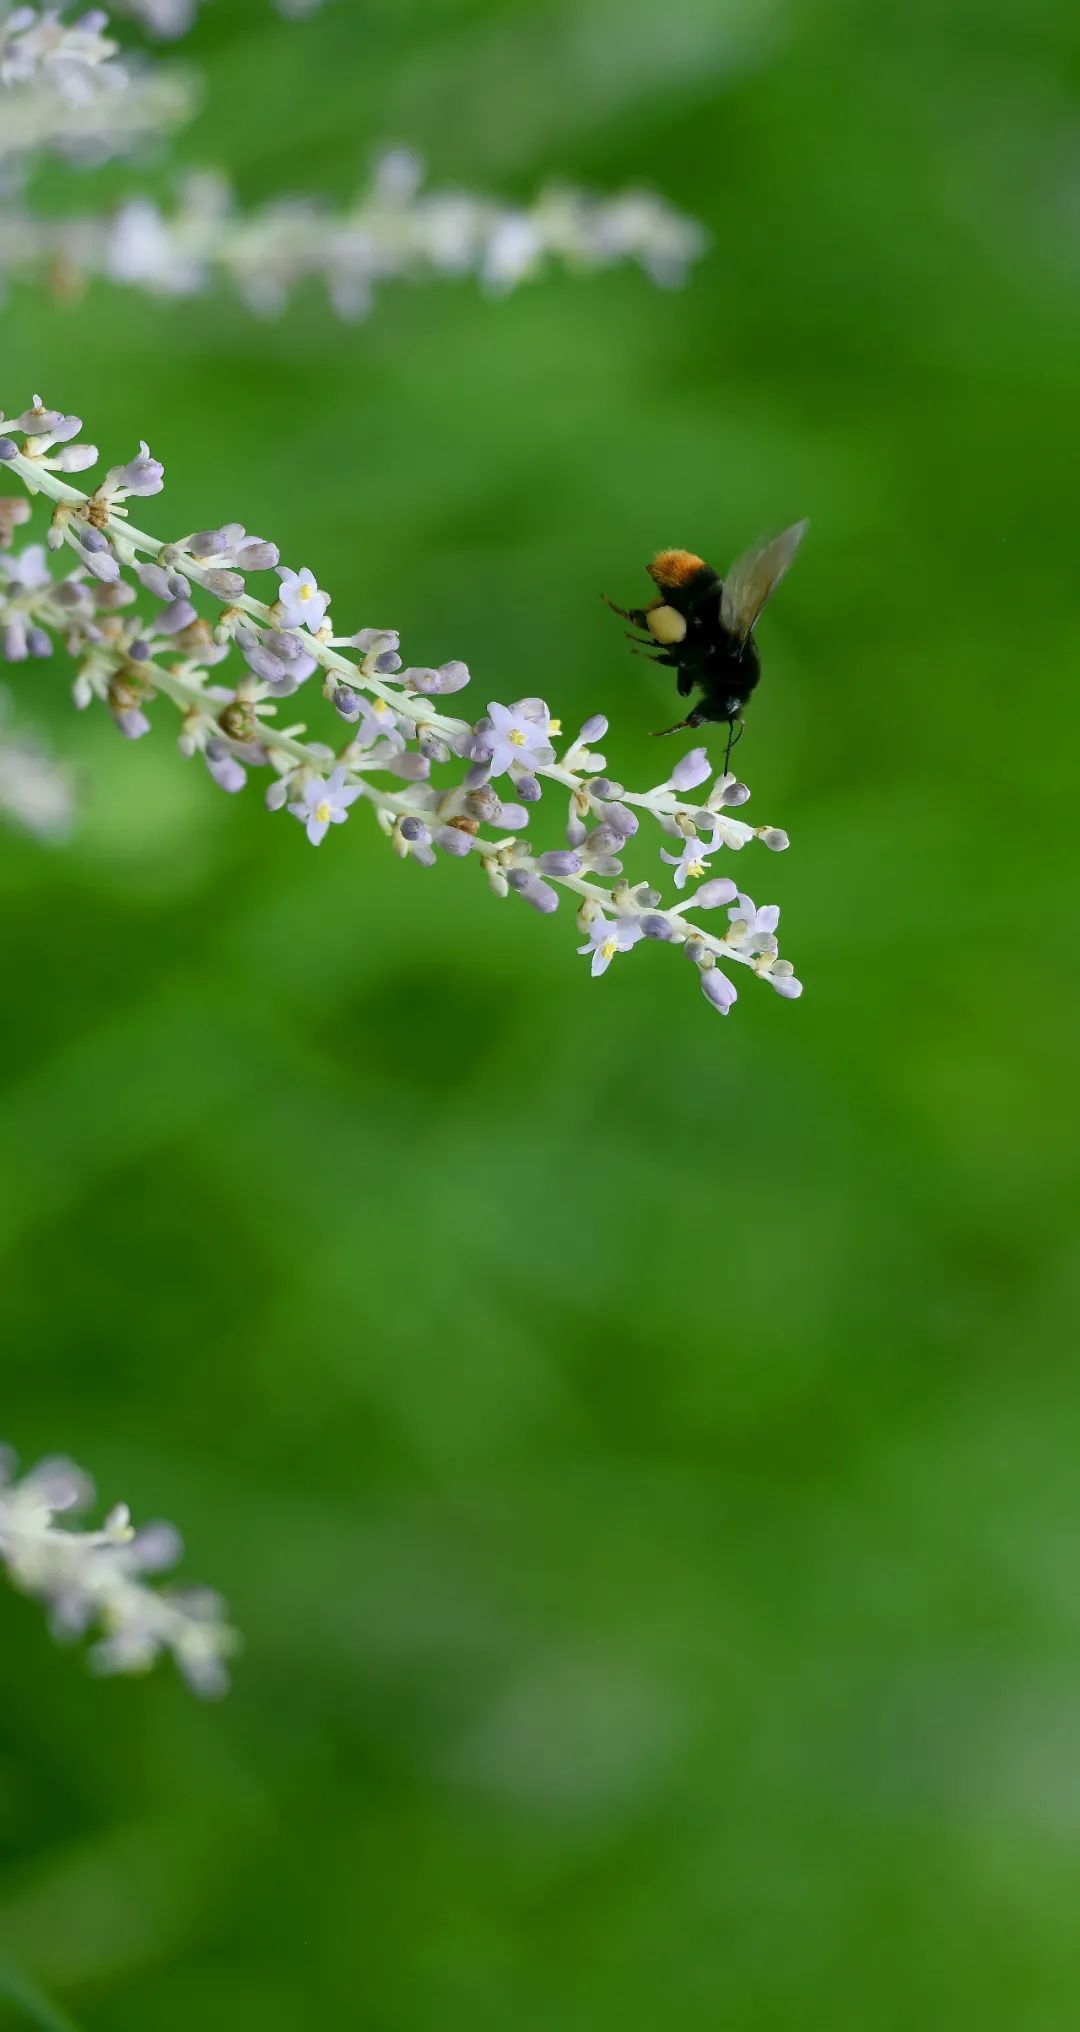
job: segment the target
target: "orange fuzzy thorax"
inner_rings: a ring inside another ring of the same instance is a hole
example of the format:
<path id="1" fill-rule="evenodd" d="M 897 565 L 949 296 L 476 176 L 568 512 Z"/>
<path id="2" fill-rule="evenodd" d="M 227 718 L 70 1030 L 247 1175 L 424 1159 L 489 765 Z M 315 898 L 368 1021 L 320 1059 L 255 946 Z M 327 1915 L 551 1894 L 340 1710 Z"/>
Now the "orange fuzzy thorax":
<path id="1" fill-rule="evenodd" d="M 685 550 L 669 549 L 659 552 L 647 569 L 657 584 L 664 588 L 679 588 L 684 586 L 702 569 L 704 561 L 698 556 Z"/>

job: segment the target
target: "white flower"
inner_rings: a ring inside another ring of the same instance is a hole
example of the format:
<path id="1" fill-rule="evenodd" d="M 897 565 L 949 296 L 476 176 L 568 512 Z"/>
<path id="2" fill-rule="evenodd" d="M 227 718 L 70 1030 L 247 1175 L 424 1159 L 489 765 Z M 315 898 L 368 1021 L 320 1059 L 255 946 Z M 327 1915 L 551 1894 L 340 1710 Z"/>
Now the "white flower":
<path id="1" fill-rule="evenodd" d="M 696 836 L 685 838 L 681 854 L 675 855 L 660 849 L 660 858 L 674 867 L 673 879 L 677 889 L 684 888 L 688 879 L 699 880 L 708 870 L 710 856 L 716 852 L 721 843 L 715 831 L 711 841 L 703 841 Z"/>
<path id="2" fill-rule="evenodd" d="M 316 846 L 321 843 L 330 825 L 344 823 L 349 808 L 362 793 L 361 786 L 347 784 L 345 767 L 338 767 L 328 779 L 317 777 L 310 781 L 299 799 L 289 804 L 289 811 L 305 825 L 308 839 Z"/>
<path id="3" fill-rule="evenodd" d="M 140 441 L 140 452 L 124 466 L 108 469 L 103 489 L 108 493 L 118 493 L 143 497 L 160 493 L 164 484 L 164 465 L 152 456 L 146 441 Z"/>
<path id="4" fill-rule="evenodd" d="M 306 566 L 297 573 L 285 567 L 277 567 L 281 586 L 279 600 L 286 626 L 293 628 L 305 626 L 313 633 L 321 627 L 329 605 L 329 594 L 321 591 L 313 573 Z"/>
<path id="5" fill-rule="evenodd" d="M 31 591 L 49 585 L 52 579 L 46 561 L 45 545 L 35 544 L 27 547 L 20 553 L 0 557 L 0 571 L 8 583 L 11 593 Z"/>
<path id="6" fill-rule="evenodd" d="M 727 911 L 731 927 L 726 937 L 729 943 L 746 951 L 775 951 L 775 937 L 780 915 L 779 906 L 765 906 L 758 908 L 749 896 L 740 891 L 735 904 Z"/>
<path id="7" fill-rule="evenodd" d="M 478 735 L 478 747 L 490 752 L 491 774 L 496 777 L 509 771 L 512 766 L 531 771 L 548 766 L 555 757 L 548 735 L 552 729 L 550 715 L 540 701 L 528 700 L 509 708 L 493 701 L 487 706 L 492 728 Z M 524 712 L 524 705 L 540 709 L 542 717 L 534 718 Z"/>
<path id="8" fill-rule="evenodd" d="M 621 917 L 611 921 L 602 913 L 589 924 L 587 942 L 576 949 L 581 954 L 591 954 L 591 973 L 594 978 L 604 973 L 617 952 L 626 952 L 644 936 L 639 919 L 635 917 Z"/>

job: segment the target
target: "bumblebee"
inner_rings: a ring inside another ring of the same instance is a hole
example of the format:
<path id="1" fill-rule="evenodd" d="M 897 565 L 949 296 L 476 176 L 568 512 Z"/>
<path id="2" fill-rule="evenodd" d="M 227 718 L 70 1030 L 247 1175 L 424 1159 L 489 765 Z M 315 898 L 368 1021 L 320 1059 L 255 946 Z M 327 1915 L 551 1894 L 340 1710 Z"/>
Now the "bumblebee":
<path id="1" fill-rule="evenodd" d="M 742 713 L 760 678 L 760 662 L 752 631 L 766 603 L 790 565 L 808 525 L 804 519 L 741 555 L 724 579 L 699 556 L 681 549 L 661 550 L 647 569 L 659 591 L 644 608 L 625 610 L 603 595 L 607 605 L 648 636 L 630 635 L 640 653 L 677 671 L 677 691 L 682 698 L 699 689 L 701 697 L 685 719 L 659 732 L 664 735 L 710 722 L 729 724 L 725 772 L 732 748 L 743 731 Z"/>

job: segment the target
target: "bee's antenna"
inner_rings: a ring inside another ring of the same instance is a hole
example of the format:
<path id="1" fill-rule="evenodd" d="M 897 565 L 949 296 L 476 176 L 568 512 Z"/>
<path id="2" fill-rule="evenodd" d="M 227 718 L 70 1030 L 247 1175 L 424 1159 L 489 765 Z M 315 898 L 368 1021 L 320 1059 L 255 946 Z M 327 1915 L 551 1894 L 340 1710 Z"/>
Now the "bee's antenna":
<path id="1" fill-rule="evenodd" d="M 665 737 L 688 728 L 698 723 L 690 719 L 685 719 L 663 730 L 653 730 L 653 737 Z"/>

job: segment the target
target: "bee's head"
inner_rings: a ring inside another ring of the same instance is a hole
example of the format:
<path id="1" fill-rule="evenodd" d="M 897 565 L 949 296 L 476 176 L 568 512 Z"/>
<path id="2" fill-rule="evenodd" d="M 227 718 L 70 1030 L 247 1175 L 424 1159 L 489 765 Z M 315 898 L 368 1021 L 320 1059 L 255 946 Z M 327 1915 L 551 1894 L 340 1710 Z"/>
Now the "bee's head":
<path id="1" fill-rule="evenodd" d="M 667 549 L 659 552 L 646 569 L 662 591 L 671 591 L 683 587 L 703 569 L 704 561 L 698 556 L 685 550 Z"/>

